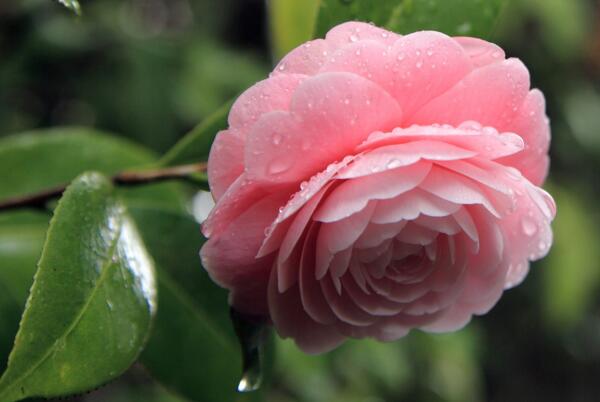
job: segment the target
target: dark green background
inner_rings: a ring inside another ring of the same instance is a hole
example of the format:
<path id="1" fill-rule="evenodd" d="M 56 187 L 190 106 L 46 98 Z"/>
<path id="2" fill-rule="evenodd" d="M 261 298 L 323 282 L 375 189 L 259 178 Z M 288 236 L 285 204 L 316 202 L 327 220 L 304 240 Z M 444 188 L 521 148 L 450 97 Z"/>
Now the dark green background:
<path id="1" fill-rule="evenodd" d="M 365 402 L 400 401 L 545 401 L 597 401 L 600 394 L 600 210 L 597 202 L 600 190 L 600 10 L 594 0 L 511 0 L 491 37 L 510 55 L 520 57 L 531 70 L 533 84 L 544 91 L 553 128 L 552 167 L 548 188 L 557 200 L 559 213 L 555 225 L 555 246 L 547 259 L 534 265 L 524 284 L 508 292 L 487 316 L 476 318 L 465 330 L 444 336 L 415 333 L 400 341 L 387 345 L 368 341 L 351 342 L 327 356 L 309 357 L 298 351 L 291 342 L 278 342 L 274 373 L 265 394 L 268 401 Z M 0 1 L 0 136 L 33 129 L 65 125 L 89 126 L 123 135 L 161 153 L 175 143 L 184 133 L 239 92 L 267 75 L 273 62 L 270 55 L 267 16 L 263 0 L 83 0 L 84 15 L 79 18 L 50 0 Z M 180 401 L 153 382 L 144 368 L 137 364 L 122 378 L 95 392 L 69 399 L 87 401 Z M 164 345 L 158 342 L 145 358 L 149 363 L 158 352 Z M 163 217 L 166 226 L 178 217 Z M 0 232 L 0 242 L 7 237 L 8 233 Z M 39 232 L 30 232 L 38 243 Z M 6 294 L 0 288 L 0 304 Z"/>

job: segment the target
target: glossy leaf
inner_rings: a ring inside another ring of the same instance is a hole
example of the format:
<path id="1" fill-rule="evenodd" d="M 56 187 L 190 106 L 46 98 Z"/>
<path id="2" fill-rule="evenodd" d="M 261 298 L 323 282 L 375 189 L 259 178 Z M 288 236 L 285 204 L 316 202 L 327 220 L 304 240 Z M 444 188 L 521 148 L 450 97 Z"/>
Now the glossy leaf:
<path id="1" fill-rule="evenodd" d="M 233 100 L 225 104 L 211 115 L 199 124 L 191 131 L 187 134 L 166 153 L 159 163 L 162 166 L 171 166 L 181 164 L 189 164 L 207 160 L 213 140 L 219 131 L 227 128 L 227 119 Z"/>
<path id="2" fill-rule="evenodd" d="M 151 337 L 141 360 L 155 378 L 171 389 L 193 400 L 208 402 L 217 402 L 233 400 L 242 368 L 240 352 L 228 314 L 227 293 L 213 283 L 201 266 L 198 252 L 204 240 L 200 232 L 200 227 L 191 217 L 175 213 L 143 208 L 132 209 L 132 214 L 138 224 L 143 237 L 156 262 L 160 302 Z"/>
<path id="3" fill-rule="evenodd" d="M 49 214 L 37 212 L 16 212 L 0 214 L 0 372 L 4 371 L 10 350 L 11 350 L 28 293 L 42 248 L 49 220 Z"/>
<path id="4" fill-rule="evenodd" d="M 317 22 L 315 37 L 323 37 L 328 30 L 337 24 L 350 20 L 356 20 L 370 22 L 398 33 L 408 33 L 420 30 L 437 30 L 453 36 L 474 36 L 486 38 L 491 34 L 501 10 L 507 0 L 378 0 L 376 6 L 372 0 L 321 0 L 321 5 Z"/>
<path id="5" fill-rule="evenodd" d="M 92 170 L 111 175 L 130 168 L 137 168 L 153 165 L 156 156 L 144 148 L 123 139 L 115 137 L 103 132 L 85 128 L 66 127 L 28 132 L 0 139 L 0 199 L 25 195 L 52 187 L 66 184 L 85 171 Z M 122 190 L 121 192 L 128 201 L 172 207 L 182 203 L 173 184 L 156 184 L 154 185 Z"/>
<path id="6" fill-rule="evenodd" d="M 155 307 L 155 289 L 153 265 L 134 224 L 123 205 L 116 196 L 108 179 L 98 173 L 86 173 L 75 180 L 69 187 L 60 201 L 50 224 L 39 266 L 9 361 L 7 370 L 0 380 L 0 402 L 10 402 L 32 396 L 52 397 L 86 391 L 113 379 L 129 367 L 141 351 L 148 334 Z"/>

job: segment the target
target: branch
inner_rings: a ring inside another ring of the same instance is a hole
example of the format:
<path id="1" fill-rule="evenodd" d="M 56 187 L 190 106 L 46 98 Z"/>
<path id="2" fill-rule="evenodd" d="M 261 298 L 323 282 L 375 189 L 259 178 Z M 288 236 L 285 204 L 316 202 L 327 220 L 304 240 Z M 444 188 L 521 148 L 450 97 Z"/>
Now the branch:
<path id="1" fill-rule="evenodd" d="M 115 185 L 128 187 L 154 183 L 170 180 L 191 180 L 191 174 L 206 172 L 206 163 L 198 163 L 196 164 L 185 165 L 163 168 L 154 170 L 136 171 L 126 171 L 115 175 L 111 179 Z M 43 190 L 39 192 L 27 195 L 15 197 L 0 201 L 0 211 L 4 211 L 27 207 L 38 208 L 45 208 L 48 201 L 60 197 L 65 190 L 68 184 L 58 186 Z"/>

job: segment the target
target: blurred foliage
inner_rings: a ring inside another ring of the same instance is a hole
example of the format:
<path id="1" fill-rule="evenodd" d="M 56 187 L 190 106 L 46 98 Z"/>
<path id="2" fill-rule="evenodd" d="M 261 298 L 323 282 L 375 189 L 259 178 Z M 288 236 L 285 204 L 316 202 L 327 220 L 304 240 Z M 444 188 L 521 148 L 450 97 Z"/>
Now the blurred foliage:
<path id="1" fill-rule="evenodd" d="M 379 0 L 376 4 L 369 0 L 321 0 L 319 14 L 316 29 L 317 36 L 322 36 L 333 26 L 349 20 L 359 20 L 369 22 L 393 31 L 404 34 L 422 30 L 435 30 L 458 36 L 475 36 L 488 38 L 496 23 L 498 15 L 508 0 Z"/>
<path id="2" fill-rule="evenodd" d="M 509 292 L 487 316 L 476 318 L 465 330 L 449 335 L 431 335 L 415 332 L 399 342 L 384 344 L 367 341 L 350 341 L 329 355 L 316 357 L 303 354 L 289 341 L 278 341 L 275 368 L 263 400 L 276 402 L 495 401 L 593 402 L 600 396 L 600 268 L 598 261 L 600 173 L 600 6 L 596 0 L 510 0 L 492 37 L 511 56 L 520 57 L 531 70 L 533 84 L 544 91 L 553 129 L 551 188 L 560 209 L 555 227 L 556 246 L 547 259 L 534 264 L 524 284 Z M 49 0 L 10 0 L 0 2 L 0 135 L 59 125 L 85 125 L 120 134 L 162 153 L 199 122 L 251 84 L 267 76 L 272 61 L 310 33 L 310 2 L 271 0 L 268 9 L 262 0 L 87 0 L 81 18 Z M 156 384 L 143 367 L 135 366 L 124 377 L 96 392 L 69 399 L 80 401 L 183 401 Z M 7 253 L 16 261 L 35 260 L 27 250 L 39 247 L 46 217 L 3 216 L 0 222 L 0 253 Z M 2 316 L 0 320 L 0 357 L 10 343 L 5 332 L 13 331 L 16 317 Z M 18 242 L 10 243 L 8 235 L 12 218 L 20 228 Z M 0 288 L 0 303 L 13 303 L 12 295 Z M 294 12 L 276 8 L 287 2 L 299 8 Z M 269 25 L 276 40 L 269 41 L 267 15 L 275 17 Z"/>

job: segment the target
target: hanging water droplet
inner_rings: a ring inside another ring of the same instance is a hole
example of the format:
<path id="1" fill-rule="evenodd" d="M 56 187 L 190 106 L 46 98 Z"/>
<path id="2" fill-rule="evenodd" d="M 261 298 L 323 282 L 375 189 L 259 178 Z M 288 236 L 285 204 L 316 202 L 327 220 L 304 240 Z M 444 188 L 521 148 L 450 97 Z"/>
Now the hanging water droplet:
<path id="1" fill-rule="evenodd" d="M 528 236 L 530 237 L 534 235 L 537 231 L 537 226 L 535 222 L 528 218 L 524 218 L 521 223 L 523 233 Z"/>
<path id="2" fill-rule="evenodd" d="M 243 315 L 232 309 L 230 313 L 235 331 L 242 348 L 243 372 L 242 376 L 238 385 L 238 392 L 248 392 L 258 390 L 262 382 L 263 358 L 265 345 L 269 335 L 268 328 L 265 324 L 261 323 L 257 317 L 252 317 Z"/>

